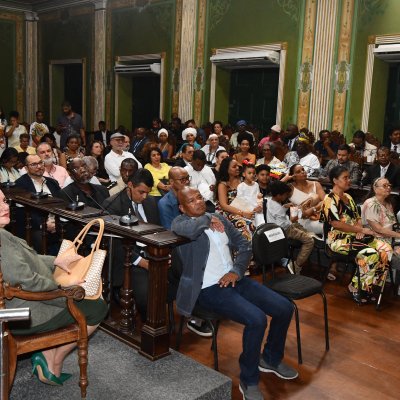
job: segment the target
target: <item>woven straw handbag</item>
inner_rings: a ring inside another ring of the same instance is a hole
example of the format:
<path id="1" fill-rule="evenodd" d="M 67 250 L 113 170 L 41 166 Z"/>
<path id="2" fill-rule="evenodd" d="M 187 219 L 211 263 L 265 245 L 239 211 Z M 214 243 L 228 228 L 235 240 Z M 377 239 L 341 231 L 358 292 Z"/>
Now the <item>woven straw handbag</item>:
<path id="1" fill-rule="evenodd" d="M 78 250 L 91 227 L 96 224 L 99 224 L 99 229 L 96 240 L 92 247 L 91 253 L 87 256 L 70 264 L 68 267 L 71 271 L 70 274 L 57 266 L 53 275 L 56 282 L 63 286 L 69 286 L 75 281 L 84 280 L 85 282 L 80 285 L 85 289 L 85 299 L 96 299 L 100 297 L 102 293 L 102 279 L 101 274 L 106 255 L 106 250 L 99 249 L 104 230 L 104 221 L 101 219 L 94 219 L 84 227 L 73 241 L 63 240 L 57 257 L 78 254 Z"/>

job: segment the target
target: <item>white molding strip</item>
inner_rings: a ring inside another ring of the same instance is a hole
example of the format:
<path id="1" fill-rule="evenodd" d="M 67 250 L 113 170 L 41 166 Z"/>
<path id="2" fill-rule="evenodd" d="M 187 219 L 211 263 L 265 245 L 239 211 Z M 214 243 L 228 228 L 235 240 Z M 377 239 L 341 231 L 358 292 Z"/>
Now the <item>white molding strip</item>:
<path id="1" fill-rule="evenodd" d="M 212 62 L 211 69 L 211 77 L 210 96 L 210 102 L 209 117 L 209 121 L 214 121 L 215 109 L 215 101 L 216 81 L 216 65 Z"/>
<path id="2" fill-rule="evenodd" d="M 284 83 L 285 79 L 285 70 L 286 62 L 287 50 L 281 50 L 280 55 L 279 77 L 278 90 L 277 106 L 276 119 L 276 124 L 280 126 L 282 126 L 282 122 L 283 100 Z"/>
<path id="3" fill-rule="evenodd" d="M 361 128 L 365 133 L 368 129 L 368 127 L 370 108 L 371 95 L 372 85 L 373 69 L 374 61 L 374 52 L 375 44 L 369 44 L 367 48 L 367 60 L 365 80 L 364 91 L 363 105 L 362 114 Z"/>
<path id="4" fill-rule="evenodd" d="M 336 32 L 337 23 L 338 0 L 322 0 L 318 2 L 317 14 L 313 67 L 314 74 L 313 79 L 313 87 L 311 93 L 309 119 L 308 128 L 316 134 L 323 129 L 329 129 L 330 125 L 330 111 L 333 100 L 332 80 Z"/>

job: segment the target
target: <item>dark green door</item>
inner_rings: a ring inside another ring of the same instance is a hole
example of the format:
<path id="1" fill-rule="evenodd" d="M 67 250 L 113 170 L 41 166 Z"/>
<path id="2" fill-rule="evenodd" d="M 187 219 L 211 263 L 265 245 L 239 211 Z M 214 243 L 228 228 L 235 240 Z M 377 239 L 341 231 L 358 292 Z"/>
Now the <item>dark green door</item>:
<path id="1" fill-rule="evenodd" d="M 279 72 L 279 68 L 264 68 L 262 69 L 248 69 L 232 70 L 231 75 L 229 109 L 229 122 L 234 125 L 238 120 L 243 119 L 252 125 L 260 129 L 264 132 L 268 132 L 271 126 L 276 123 L 277 100 L 278 94 Z"/>

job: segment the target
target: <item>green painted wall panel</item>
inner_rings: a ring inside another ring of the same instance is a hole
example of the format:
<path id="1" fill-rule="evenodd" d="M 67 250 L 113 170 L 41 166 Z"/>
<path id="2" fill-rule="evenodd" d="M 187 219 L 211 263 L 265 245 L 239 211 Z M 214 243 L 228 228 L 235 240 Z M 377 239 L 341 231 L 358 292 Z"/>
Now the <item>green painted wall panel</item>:
<path id="1" fill-rule="evenodd" d="M 15 79 L 16 43 L 15 39 L 16 35 L 16 24 L 14 21 L 4 20 L 0 19 L 0 46 L 1 50 L 0 75 L 1 76 L 0 83 L 0 104 L 7 116 L 7 121 L 9 112 L 16 109 L 16 95 Z M 24 110 L 18 110 L 21 112 Z"/>
<path id="2" fill-rule="evenodd" d="M 230 72 L 217 67 L 216 81 L 215 104 L 215 110 L 214 119 L 221 121 L 225 123 L 228 121 L 229 107 L 230 80 Z"/>
<path id="3" fill-rule="evenodd" d="M 303 12 L 304 0 L 288 2 L 283 2 L 276 0 L 211 0 L 208 2 L 207 39 L 205 73 L 205 98 L 203 110 L 203 122 L 208 120 L 210 91 L 210 76 L 211 64 L 209 60 L 213 48 L 244 46 L 282 42 L 287 42 L 288 48 L 286 63 L 286 67 L 282 124 L 285 125 L 296 120 L 296 100 L 298 93 L 296 86 L 297 71 L 299 63 L 299 48 L 302 42 L 302 32 L 299 32 L 302 25 L 300 21 Z M 219 114 L 224 104 L 215 104 Z"/>

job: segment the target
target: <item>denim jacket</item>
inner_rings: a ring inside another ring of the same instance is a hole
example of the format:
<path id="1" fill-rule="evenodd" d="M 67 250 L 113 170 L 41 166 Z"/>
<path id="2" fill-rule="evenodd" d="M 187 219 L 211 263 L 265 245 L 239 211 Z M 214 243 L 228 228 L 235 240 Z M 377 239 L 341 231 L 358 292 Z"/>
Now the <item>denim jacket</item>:
<path id="1" fill-rule="evenodd" d="M 237 274 L 240 280 L 242 278 L 252 254 L 251 245 L 231 223 L 224 217 L 218 214 L 209 214 L 207 213 L 202 216 L 193 218 L 183 215 L 176 217 L 172 223 L 172 230 L 178 235 L 188 238 L 192 241 L 177 248 L 177 252 L 183 264 L 183 271 L 180 280 L 176 300 L 178 312 L 185 316 L 190 316 L 202 288 L 204 272 L 206 267 L 210 246 L 209 239 L 207 235 L 204 231 L 210 227 L 211 217 L 215 216 L 221 220 L 224 225 L 226 233 L 229 239 L 229 246 L 231 251 L 233 250 L 237 252 L 231 271 Z"/>

